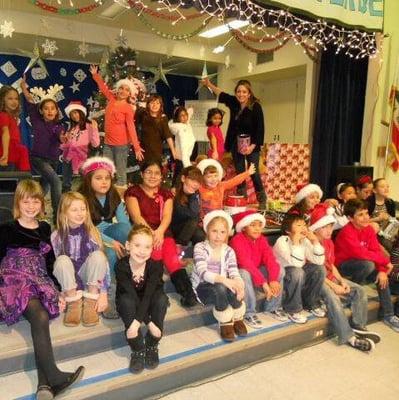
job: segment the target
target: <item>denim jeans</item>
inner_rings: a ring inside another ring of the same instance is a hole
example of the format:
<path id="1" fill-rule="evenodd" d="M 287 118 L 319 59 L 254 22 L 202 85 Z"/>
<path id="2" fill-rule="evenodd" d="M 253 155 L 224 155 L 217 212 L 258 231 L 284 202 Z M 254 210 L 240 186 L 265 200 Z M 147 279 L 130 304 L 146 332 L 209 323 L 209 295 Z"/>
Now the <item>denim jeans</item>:
<path id="1" fill-rule="evenodd" d="M 359 285 L 350 281 L 345 281 L 350 287 L 350 292 L 346 294 L 338 296 L 327 284 L 323 284 L 321 292 L 321 296 L 327 307 L 327 315 L 329 320 L 333 327 L 335 332 L 338 336 L 338 340 L 340 344 L 346 343 L 354 334 L 353 330 L 350 325 L 347 317 L 344 311 L 344 307 L 351 306 L 352 316 L 351 318 L 354 325 L 358 327 L 365 327 L 367 323 L 367 305 L 368 303 L 367 296 L 363 288 Z"/>
<path id="2" fill-rule="evenodd" d="M 51 160 L 39 157 L 31 156 L 30 160 L 33 174 L 41 175 L 40 183 L 46 195 L 50 188 L 51 192 L 51 201 L 53 212 L 53 220 L 56 220 L 57 211 L 61 196 L 61 181 L 57 173 L 58 164 L 58 160 Z"/>
<path id="3" fill-rule="evenodd" d="M 129 149 L 130 145 L 123 145 L 119 146 L 109 145 L 105 144 L 103 150 L 103 156 L 110 158 L 114 162 L 116 169 L 116 177 L 117 179 L 116 184 L 121 186 L 126 185 L 127 181 L 126 171 L 127 169 L 127 161 Z"/>
<path id="4" fill-rule="evenodd" d="M 221 283 L 217 283 L 213 284 L 206 282 L 201 282 L 196 289 L 197 294 L 199 298 L 203 304 L 208 305 L 212 304 L 217 311 L 225 311 L 230 304 L 234 310 L 242 306 L 242 302 L 238 300 L 235 294 L 229 289 Z"/>
<path id="5" fill-rule="evenodd" d="M 70 191 L 72 187 L 72 178 L 73 176 L 72 163 L 67 161 L 63 161 L 62 164 L 62 193 L 64 193 Z"/>
<path id="6" fill-rule="evenodd" d="M 284 288 L 283 299 L 282 301 L 284 310 L 289 313 L 297 313 L 305 309 L 312 309 L 318 307 L 321 295 L 321 290 L 326 274 L 324 266 L 309 263 L 301 268 L 289 266 L 285 267 Z"/>
<path id="7" fill-rule="evenodd" d="M 251 274 L 247 270 L 239 268 L 239 271 L 245 285 L 245 295 L 246 311 L 245 316 L 253 316 L 256 312 L 257 299 L 256 298 L 256 292 L 259 291 L 263 292 L 262 288 L 255 288 L 253 284 Z M 273 297 L 269 300 L 264 299 L 262 309 L 263 312 L 273 312 L 281 307 L 282 295 L 282 290 L 279 296 Z M 284 269 L 282 269 L 281 274 L 279 278 L 279 283 L 283 289 Z M 268 273 L 265 267 L 261 267 L 262 272 L 267 279 Z"/>
<path id="8" fill-rule="evenodd" d="M 375 280 L 377 273 L 375 266 L 373 262 L 368 260 L 353 259 L 342 262 L 339 267 L 341 274 L 356 283 L 361 284 Z M 390 289 L 388 284 L 385 289 L 381 289 L 377 283 L 377 290 L 379 298 L 380 304 L 380 316 L 385 319 L 386 319 L 394 315 L 394 307 L 391 298 L 391 294 Z"/>

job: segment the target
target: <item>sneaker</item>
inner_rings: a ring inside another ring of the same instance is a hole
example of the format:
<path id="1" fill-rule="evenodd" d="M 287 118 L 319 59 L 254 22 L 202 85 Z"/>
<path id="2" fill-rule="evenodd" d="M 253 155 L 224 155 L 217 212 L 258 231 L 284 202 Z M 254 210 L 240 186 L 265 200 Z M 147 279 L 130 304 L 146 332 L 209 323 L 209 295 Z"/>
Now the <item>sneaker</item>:
<path id="1" fill-rule="evenodd" d="M 392 329 L 397 332 L 399 332 L 399 317 L 398 317 L 394 315 L 395 316 L 393 316 L 386 318 L 383 319 L 383 322 Z"/>
<path id="2" fill-rule="evenodd" d="M 293 322 L 299 324 L 303 324 L 307 322 L 307 317 L 301 313 L 300 312 L 298 313 L 287 313 L 288 318 Z"/>
<path id="3" fill-rule="evenodd" d="M 355 327 L 357 328 L 352 328 L 353 331 L 358 338 L 366 338 L 371 340 L 376 344 L 380 342 L 381 340 L 381 338 L 379 334 L 375 332 L 368 331 L 366 327 Z"/>
<path id="4" fill-rule="evenodd" d="M 349 345 L 354 348 L 364 352 L 368 352 L 372 351 L 375 347 L 375 343 L 371 340 L 367 338 L 360 338 L 356 337 L 353 342 L 348 342 Z"/>
<path id="5" fill-rule="evenodd" d="M 317 307 L 310 310 L 310 313 L 319 318 L 322 318 L 326 316 L 326 312 L 320 307 Z"/>
<path id="6" fill-rule="evenodd" d="M 285 322 L 289 321 L 289 318 L 286 312 L 282 309 L 276 309 L 278 310 L 268 312 L 267 310 L 265 313 L 265 314 L 271 317 L 276 320 L 280 321 L 281 322 Z"/>
<path id="7" fill-rule="evenodd" d="M 252 315 L 244 318 L 244 322 L 249 326 L 255 329 L 259 329 L 263 327 L 262 323 L 256 315 Z"/>

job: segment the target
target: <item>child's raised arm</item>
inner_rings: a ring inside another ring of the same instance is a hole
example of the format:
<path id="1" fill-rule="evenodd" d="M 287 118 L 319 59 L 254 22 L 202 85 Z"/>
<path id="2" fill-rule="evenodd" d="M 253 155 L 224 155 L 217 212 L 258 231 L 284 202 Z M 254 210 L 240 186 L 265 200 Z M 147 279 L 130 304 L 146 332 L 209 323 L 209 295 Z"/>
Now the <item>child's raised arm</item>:
<path id="1" fill-rule="evenodd" d="M 91 65 L 89 70 L 92 75 L 93 80 L 95 81 L 98 87 L 101 92 L 107 99 L 108 100 L 115 100 L 115 96 L 105 83 L 102 78 L 98 72 L 98 66 L 94 65 Z"/>
<path id="2" fill-rule="evenodd" d="M 34 103 L 33 97 L 29 91 L 28 88 L 26 81 L 26 75 L 24 74 L 20 84 L 20 86 L 26 100 L 27 101 L 30 103 Z"/>
<path id="3" fill-rule="evenodd" d="M 244 172 L 226 181 L 222 181 L 221 183 L 224 187 L 226 191 L 233 188 L 237 186 L 243 182 L 250 176 L 256 172 L 256 170 L 255 166 L 252 162 L 248 169 Z"/>

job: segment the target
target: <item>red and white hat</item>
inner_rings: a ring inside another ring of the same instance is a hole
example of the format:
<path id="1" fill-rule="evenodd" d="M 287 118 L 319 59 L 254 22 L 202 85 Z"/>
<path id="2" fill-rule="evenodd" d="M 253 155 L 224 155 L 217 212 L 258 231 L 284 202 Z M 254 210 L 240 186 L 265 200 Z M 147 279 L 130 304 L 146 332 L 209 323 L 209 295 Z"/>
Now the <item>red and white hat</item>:
<path id="1" fill-rule="evenodd" d="M 221 180 L 223 177 L 223 169 L 221 165 L 217 160 L 211 159 L 204 159 L 199 162 L 197 166 L 201 171 L 202 174 L 204 174 L 205 169 L 210 166 L 214 166 L 217 170 L 220 178 Z"/>
<path id="2" fill-rule="evenodd" d="M 85 106 L 83 105 L 81 101 L 75 100 L 77 101 L 71 101 L 65 109 L 65 113 L 68 117 L 70 115 L 71 111 L 75 110 L 79 110 L 82 111 L 85 116 L 87 116 L 87 110 Z"/>
<path id="3" fill-rule="evenodd" d="M 138 88 L 135 85 L 133 81 L 127 78 L 124 79 L 121 79 L 117 81 L 116 86 L 115 84 L 116 89 L 120 89 L 118 88 L 123 85 L 128 87 L 130 91 L 130 96 L 135 98 L 138 92 Z"/>
<path id="4" fill-rule="evenodd" d="M 242 231 L 242 229 L 249 225 L 253 222 L 256 221 L 260 221 L 262 224 L 262 228 L 264 228 L 266 224 L 266 222 L 265 218 L 262 214 L 258 213 L 254 210 L 249 210 L 236 214 L 233 216 L 233 220 L 235 225 L 235 229 L 238 233 Z"/>
<path id="5" fill-rule="evenodd" d="M 310 223 L 309 230 L 314 231 L 327 225 L 334 223 L 336 223 L 336 219 L 333 215 L 334 213 L 334 209 L 330 207 L 326 204 L 322 203 L 315 206 L 315 207 L 311 213 L 310 219 Z"/>
<path id="6" fill-rule="evenodd" d="M 230 215 L 226 212 L 222 210 L 213 210 L 205 215 L 203 219 L 203 228 L 206 233 L 208 225 L 214 218 L 218 217 L 222 217 L 227 221 L 229 234 L 233 227 L 233 221 Z"/>
<path id="7" fill-rule="evenodd" d="M 83 176 L 84 176 L 91 172 L 95 171 L 99 169 L 104 169 L 110 172 L 111 176 L 115 176 L 116 169 L 114 164 L 112 160 L 106 157 L 91 157 L 86 160 L 83 164 L 81 168 L 81 169 Z"/>
<path id="8" fill-rule="evenodd" d="M 309 183 L 310 184 L 301 184 L 297 186 L 297 192 L 295 196 L 295 203 L 297 204 L 302 200 L 311 194 L 315 192 L 319 193 L 320 199 L 323 195 L 323 193 L 321 189 L 317 184 L 313 184 Z"/>

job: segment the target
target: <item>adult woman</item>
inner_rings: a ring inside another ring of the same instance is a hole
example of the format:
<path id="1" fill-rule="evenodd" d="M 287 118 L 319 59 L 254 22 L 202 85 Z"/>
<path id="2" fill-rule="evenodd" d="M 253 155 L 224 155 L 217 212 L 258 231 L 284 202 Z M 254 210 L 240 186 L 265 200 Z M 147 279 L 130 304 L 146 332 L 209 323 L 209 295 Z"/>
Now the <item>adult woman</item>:
<path id="1" fill-rule="evenodd" d="M 235 96 L 230 95 L 211 83 L 207 77 L 201 82 L 213 91 L 219 98 L 219 102 L 225 104 L 230 110 L 230 119 L 226 136 L 225 145 L 225 150 L 231 152 L 237 173 L 241 173 L 245 171 L 245 159 L 249 164 L 254 163 L 258 170 L 260 154 L 260 149 L 264 142 L 264 121 L 262 107 L 253 93 L 250 82 L 246 80 L 239 80 L 234 90 Z M 266 202 L 266 196 L 259 172 L 257 172 L 251 176 L 256 192 L 257 199 L 260 204 L 260 207 L 264 207 Z M 238 192 L 246 195 L 245 182 L 238 187 Z M 246 144 L 241 143 L 241 139 L 245 136 L 249 137 L 250 142 Z"/>

